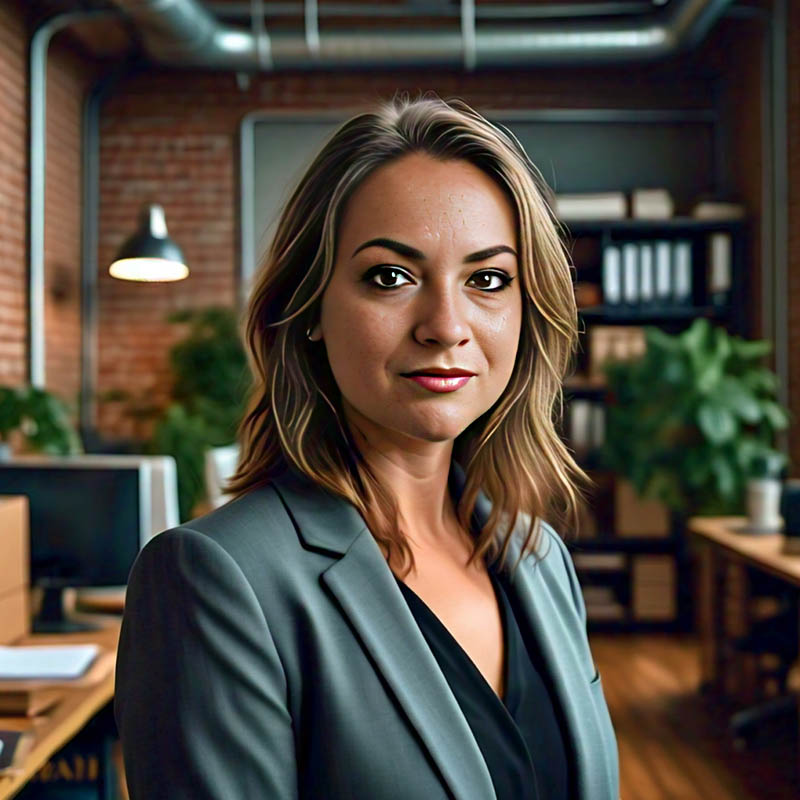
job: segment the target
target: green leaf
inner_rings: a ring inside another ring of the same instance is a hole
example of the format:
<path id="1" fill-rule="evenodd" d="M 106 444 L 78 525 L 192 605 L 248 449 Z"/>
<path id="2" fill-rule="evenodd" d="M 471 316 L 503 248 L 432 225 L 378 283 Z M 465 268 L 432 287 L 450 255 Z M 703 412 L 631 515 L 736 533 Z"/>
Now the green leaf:
<path id="1" fill-rule="evenodd" d="M 682 345 L 679 337 L 670 335 L 659 328 L 654 326 L 646 326 L 644 330 L 645 338 L 648 352 L 661 349 L 670 353 L 678 353 L 681 349 Z"/>
<path id="2" fill-rule="evenodd" d="M 3 438 L 11 432 L 20 426 L 22 417 L 22 404 L 19 391 L 15 387 L 0 386 L 0 438 Z"/>
<path id="3" fill-rule="evenodd" d="M 713 398 L 716 403 L 727 408 L 745 422 L 751 424 L 757 423 L 762 417 L 762 404 L 758 399 L 741 380 L 733 376 L 724 376 L 719 382 Z"/>
<path id="4" fill-rule="evenodd" d="M 709 395 L 715 391 L 723 377 L 724 365 L 723 359 L 713 354 L 709 359 L 703 363 L 698 363 L 695 381 L 698 392 L 703 395 Z"/>
<path id="5" fill-rule="evenodd" d="M 772 342 L 766 339 L 758 340 L 745 340 L 740 337 L 732 337 L 732 345 L 733 353 L 740 358 L 746 360 L 760 359 L 769 354 L 773 348 Z"/>
<path id="6" fill-rule="evenodd" d="M 765 368 L 756 368 L 745 371 L 739 379 L 754 392 L 767 394 L 773 397 L 779 388 L 779 380 L 776 374 L 770 370 Z"/>
<path id="7" fill-rule="evenodd" d="M 697 413 L 697 423 L 704 434 L 713 444 L 722 444 L 730 440 L 736 435 L 738 428 L 735 418 L 731 412 L 725 407 L 710 403 L 704 403 L 699 406 Z"/>
<path id="8" fill-rule="evenodd" d="M 702 448 L 693 448 L 686 453 L 686 465 L 685 476 L 688 483 L 693 486 L 698 487 L 702 486 L 708 478 L 710 471 L 710 465 L 707 457 Z"/>
<path id="9" fill-rule="evenodd" d="M 698 317 L 693 321 L 692 325 L 680 334 L 680 339 L 684 350 L 694 358 L 702 356 L 708 349 L 707 345 L 711 326 L 707 319 L 703 317 Z"/>
<path id="10" fill-rule="evenodd" d="M 715 455 L 710 462 L 711 471 L 714 477 L 716 484 L 718 490 L 723 497 L 728 498 L 734 497 L 738 489 L 739 484 L 734 466 L 730 460 L 719 455 Z"/>
<path id="11" fill-rule="evenodd" d="M 764 417 L 774 430 L 785 430 L 789 425 L 790 420 L 788 412 L 782 406 L 775 402 L 771 401 L 762 401 L 760 405 Z"/>

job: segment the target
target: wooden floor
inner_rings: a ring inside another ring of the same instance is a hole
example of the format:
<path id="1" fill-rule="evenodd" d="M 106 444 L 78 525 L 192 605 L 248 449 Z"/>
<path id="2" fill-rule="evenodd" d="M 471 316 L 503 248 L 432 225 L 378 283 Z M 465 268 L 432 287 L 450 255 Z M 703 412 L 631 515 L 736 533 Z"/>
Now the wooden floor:
<path id="1" fill-rule="evenodd" d="M 786 725 L 763 729 L 762 741 L 743 753 L 735 751 L 726 726 L 730 709 L 699 694 L 699 660 L 697 644 L 694 636 L 667 634 L 591 634 L 590 639 L 595 660 L 602 677 L 605 695 L 618 738 L 622 800 L 798 800 L 800 793 L 795 771 L 799 752 L 796 726 Z"/>

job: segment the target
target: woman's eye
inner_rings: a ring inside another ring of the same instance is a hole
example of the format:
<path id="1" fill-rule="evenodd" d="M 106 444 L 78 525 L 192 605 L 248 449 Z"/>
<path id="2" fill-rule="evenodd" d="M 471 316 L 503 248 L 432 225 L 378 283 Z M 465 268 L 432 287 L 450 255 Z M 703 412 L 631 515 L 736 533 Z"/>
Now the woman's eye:
<path id="1" fill-rule="evenodd" d="M 492 292 L 501 291 L 511 284 L 514 279 L 504 273 L 493 271 L 485 271 L 476 274 L 469 280 L 476 280 L 480 283 L 484 281 L 483 285 L 477 286 L 485 291 Z M 491 286 L 491 279 L 498 279 L 499 283 Z"/>
<path id="2" fill-rule="evenodd" d="M 405 272 L 395 267 L 383 266 L 377 266 L 370 269 L 364 276 L 363 280 L 376 288 L 388 290 L 404 285 L 399 279 L 404 279 L 406 283 L 410 283 Z M 486 292 L 496 292 L 501 291 L 511 284 L 514 279 L 506 274 L 498 271 L 484 271 L 476 273 L 470 278 L 470 282 L 477 281 L 479 288 Z M 372 279 L 380 275 L 378 281 Z"/>
<path id="3" fill-rule="evenodd" d="M 371 269 L 365 274 L 364 279 L 366 282 L 380 289 L 390 289 L 404 284 L 397 282 L 397 279 L 406 277 L 405 273 L 395 267 L 377 266 Z M 379 283 L 373 280 L 374 276 L 381 275 L 381 281 L 386 281 Z"/>

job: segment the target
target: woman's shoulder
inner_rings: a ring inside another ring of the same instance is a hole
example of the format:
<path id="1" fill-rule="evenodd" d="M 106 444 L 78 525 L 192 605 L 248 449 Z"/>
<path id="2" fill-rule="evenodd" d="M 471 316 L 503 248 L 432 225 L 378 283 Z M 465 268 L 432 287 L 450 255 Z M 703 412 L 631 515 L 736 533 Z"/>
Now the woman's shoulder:
<path id="1" fill-rule="evenodd" d="M 237 564 L 246 574 L 255 560 L 287 561 L 291 550 L 297 546 L 297 536 L 292 522 L 272 484 L 265 484 L 246 493 L 207 513 L 186 521 L 175 527 L 157 534 L 148 541 L 140 554 L 140 559 L 158 552 L 163 559 L 178 549 L 195 551 L 198 555 L 207 554 L 213 556 L 221 550 Z"/>

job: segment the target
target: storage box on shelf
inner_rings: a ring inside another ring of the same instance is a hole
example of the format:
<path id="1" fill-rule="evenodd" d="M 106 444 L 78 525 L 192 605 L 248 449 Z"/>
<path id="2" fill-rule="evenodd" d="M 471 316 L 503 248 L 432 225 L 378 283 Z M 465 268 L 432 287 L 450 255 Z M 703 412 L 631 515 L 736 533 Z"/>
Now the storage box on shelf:
<path id="1" fill-rule="evenodd" d="M 30 633 L 29 606 L 29 533 L 28 500 L 27 496 L 0 495 L 0 550 L 3 554 L 0 564 L 0 644 L 5 645 L 10 644 Z"/>
<path id="2" fill-rule="evenodd" d="M 583 338 L 575 374 L 565 383 L 565 439 L 582 466 L 595 478 L 599 466 L 594 454 L 603 441 L 607 394 L 602 367 L 606 359 L 635 358 L 644 345 L 643 326 L 655 325 L 675 334 L 701 315 L 739 335 L 749 336 L 744 265 L 747 225 L 743 219 L 702 219 L 678 217 L 666 219 L 571 220 L 564 225 L 576 271 L 576 291 Z M 596 629 L 687 629 L 692 623 L 684 587 L 690 584 L 689 561 L 682 532 L 662 504 L 639 498 L 629 482 L 616 475 L 610 475 L 612 489 L 595 510 L 605 518 L 602 524 L 582 525 L 582 535 L 569 546 L 583 586 L 589 624 Z"/>

